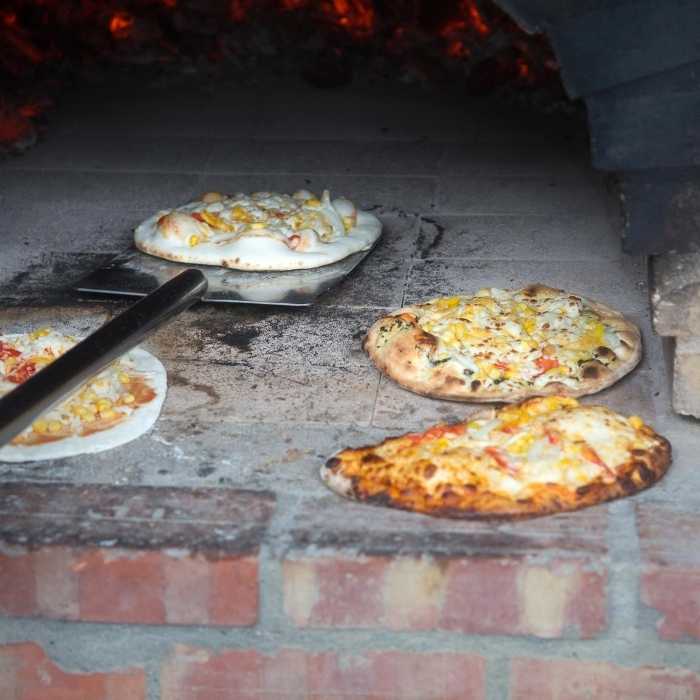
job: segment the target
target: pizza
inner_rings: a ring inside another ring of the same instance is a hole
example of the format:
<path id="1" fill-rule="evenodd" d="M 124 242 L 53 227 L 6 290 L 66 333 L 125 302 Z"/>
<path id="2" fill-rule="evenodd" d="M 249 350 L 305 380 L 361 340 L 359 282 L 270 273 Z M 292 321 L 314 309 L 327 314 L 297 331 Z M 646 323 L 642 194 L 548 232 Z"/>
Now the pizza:
<path id="1" fill-rule="evenodd" d="M 129 442 L 147 431 L 158 417 L 166 393 L 166 376 L 164 367 L 154 356 L 143 350 L 135 348 L 108 366 L 105 370 L 82 385 L 67 398 L 45 412 L 21 433 L 0 449 L 0 461 L 14 462 L 56 458 L 101 451 Z M 0 335 L 0 398 L 8 393 L 75 345 L 79 339 L 45 328 L 28 333 Z"/>
<path id="2" fill-rule="evenodd" d="M 562 290 L 536 284 L 517 290 L 483 289 L 472 295 L 442 297 L 400 309 L 377 320 L 368 331 L 364 341 L 364 349 L 378 368 L 402 386 L 417 393 L 437 398 L 478 402 L 491 401 L 516 402 L 529 397 L 560 394 L 574 397 L 596 392 L 614 383 L 634 368 L 641 357 L 641 336 L 637 327 L 618 312 L 602 304 Z"/>
<path id="3" fill-rule="evenodd" d="M 671 462 L 671 449 L 667 440 L 656 433 L 637 416 L 625 417 L 603 406 L 583 405 L 572 397 L 553 396 L 536 398 L 480 413 L 461 423 L 437 425 L 423 432 L 388 438 L 378 445 L 342 450 L 321 467 L 321 478 L 334 492 L 357 500 L 439 516 L 476 519 L 529 517 L 573 510 L 636 493 L 650 486 L 663 476 Z"/>
<path id="4" fill-rule="evenodd" d="M 213 192 L 206 193 L 201 199 L 173 209 L 160 211 L 139 225 L 135 231 L 135 247 L 149 254 L 174 261 L 256 271 L 292 270 L 314 268 L 336 262 L 354 253 L 369 249 L 381 234 L 381 223 L 374 215 L 357 209 L 352 202 L 344 198 L 331 199 L 327 189 L 320 198 L 306 190 L 301 190 L 292 195 L 264 192 L 228 196 Z"/>

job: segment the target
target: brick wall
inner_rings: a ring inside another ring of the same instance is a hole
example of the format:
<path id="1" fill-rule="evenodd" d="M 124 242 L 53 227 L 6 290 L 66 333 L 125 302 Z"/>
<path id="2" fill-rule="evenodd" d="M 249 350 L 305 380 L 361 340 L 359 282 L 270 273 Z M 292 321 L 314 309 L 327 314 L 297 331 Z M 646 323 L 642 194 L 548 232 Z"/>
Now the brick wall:
<path id="1" fill-rule="evenodd" d="M 253 700 L 320 698 L 423 700 L 473 699 L 700 698 L 700 516 L 664 505 L 624 503 L 556 517 L 496 527 L 420 519 L 426 530 L 403 537 L 390 526 L 403 515 L 378 510 L 370 551 L 350 518 L 333 530 L 341 543 L 354 539 L 359 548 L 330 547 L 329 532 L 317 526 L 326 516 L 323 502 L 301 507 L 283 535 L 270 533 L 276 509 L 274 496 L 261 492 L 221 489 L 44 485 L 14 483 L 0 489 L 0 611 L 0 697 L 15 700 Z M 617 544 L 629 515 L 638 541 L 632 557 Z"/>

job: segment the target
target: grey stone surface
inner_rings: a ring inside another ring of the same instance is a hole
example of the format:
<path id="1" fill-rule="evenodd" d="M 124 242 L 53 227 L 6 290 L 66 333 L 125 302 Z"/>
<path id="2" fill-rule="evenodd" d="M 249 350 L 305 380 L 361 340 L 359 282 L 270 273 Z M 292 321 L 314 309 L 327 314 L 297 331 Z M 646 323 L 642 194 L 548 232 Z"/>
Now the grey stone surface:
<path id="1" fill-rule="evenodd" d="M 601 184 L 572 182 L 554 177 L 509 176 L 477 177 L 453 176 L 441 178 L 436 207 L 437 212 L 447 214 L 500 214 L 541 215 L 584 214 L 598 216 L 604 216 L 613 214 L 614 206 Z"/>
<path id="2" fill-rule="evenodd" d="M 536 282 L 568 290 L 611 305 L 623 312 L 640 314 L 648 307 L 644 260 L 627 257 L 616 260 L 575 260 L 570 261 L 516 260 L 481 260 L 477 258 L 446 260 L 441 259 L 418 261 L 412 268 L 406 288 L 405 303 L 412 303 L 426 300 L 445 294 L 454 294 L 475 291 L 483 287 L 517 288 Z"/>
<path id="3" fill-rule="evenodd" d="M 700 417 L 700 337 L 676 337 L 673 383 L 673 407 L 680 414 Z"/>
<path id="4" fill-rule="evenodd" d="M 274 94 L 257 86 L 188 87 L 172 109 L 173 85 L 151 90 L 120 87 L 67 97 L 52 121 L 45 141 L 26 156 L 0 165 L 0 203 L 9 214 L 0 225 L 5 248 L 0 259 L 0 329 L 52 324 L 85 333 L 126 304 L 106 300 L 83 306 L 65 289 L 82 274 L 130 241 L 129 228 L 156 209 L 180 203 L 207 190 L 330 189 L 376 211 L 386 225 L 382 242 L 353 276 L 311 308 L 300 310 L 202 305 L 188 311 L 144 344 L 166 362 L 171 384 L 162 417 L 150 432 L 118 450 L 44 463 L 0 466 L 2 479 L 90 483 L 245 487 L 276 492 L 279 504 L 271 528 L 277 543 L 295 546 L 322 545 L 320 526 L 354 538 L 363 526 L 362 546 L 388 546 L 400 531 L 415 552 L 424 544 L 458 539 L 472 527 L 355 505 L 330 496 L 318 477 L 318 466 L 341 447 L 366 444 L 437 421 L 455 421 L 480 407 L 416 396 L 379 375 L 361 349 L 361 339 L 373 320 L 388 309 L 430 297 L 492 286 L 514 287 L 538 280 L 597 298 L 627 313 L 642 328 L 646 351 L 638 369 L 615 386 L 587 400 L 641 415 L 680 444 L 674 468 L 679 475 L 693 472 L 700 430 L 696 422 L 672 414 L 665 348 L 651 330 L 645 261 L 620 253 L 619 201 L 588 169 L 584 134 L 556 119 L 541 119 L 483 101 L 442 98 L 416 101 L 413 87 L 385 95 L 372 88 L 323 92 L 287 85 Z M 564 548 L 567 531 L 575 547 L 587 548 L 581 539 L 594 516 L 592 511 L 531 526 L 550 531 L 552 546 Z M 624 509 L 614 517 L 633 528 Z M 606 522 L 610 511 L 604 508 L 593 520 Z M 43 308 L 17 307 L 24 298 Z M 666 498 L 655 488 L 642 498 Z M 281 537 L 293 521 L 295 537 Z M 683 492 L 669 479 L 670 495 Z M 116 112 L 125 99 L 131 109 Z"/>
<path id="5" fill-rule="evenodd" d="M 423 217 L 420 228 L 419 257 L 426 258 L 517 260 L 581 260 L 598 261 L 609 257 L 617 259 L 624 257 L 621 248 L 618 221 L 609 217 L 584 214 L 577 216 L 488 215 L 460 216 L 438 215 L 431 217 Z"/>
<path id="6" fill-rule="evenodd" d="M 654 327 L 658 334 L 665 336 L 684 336 L 691 335 L 700 336 L 700 253 L 685 253 L 681 254 L 668 253 L 653 257 L 651 266 L 652 280 L 652 292 L 651 296 Z"/>

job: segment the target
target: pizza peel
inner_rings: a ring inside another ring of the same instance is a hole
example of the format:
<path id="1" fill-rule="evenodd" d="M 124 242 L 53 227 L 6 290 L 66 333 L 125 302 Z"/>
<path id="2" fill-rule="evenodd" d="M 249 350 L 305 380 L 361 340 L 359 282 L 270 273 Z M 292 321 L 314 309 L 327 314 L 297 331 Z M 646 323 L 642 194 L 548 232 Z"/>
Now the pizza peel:
<path id="1" fill-rule="evenodd" d="M 133 248 L 115 257 L 106 264 L 79 281 L 73 288 L 77 291 L 83 293 L 138 297 L 147 295 L 186 269 L 198 269 L 207 280 L 208 286 L 202 302 L 291 306 L 310 306 L 321 295 L 344 280 L 364 259 L 374 248 L 376 243 L 369 249 L 355 253 L 337 262 L 311 269 L 269 272 L 261 271 L 243 271 L 220 267 L 179 263 L 151 256 Z"/>

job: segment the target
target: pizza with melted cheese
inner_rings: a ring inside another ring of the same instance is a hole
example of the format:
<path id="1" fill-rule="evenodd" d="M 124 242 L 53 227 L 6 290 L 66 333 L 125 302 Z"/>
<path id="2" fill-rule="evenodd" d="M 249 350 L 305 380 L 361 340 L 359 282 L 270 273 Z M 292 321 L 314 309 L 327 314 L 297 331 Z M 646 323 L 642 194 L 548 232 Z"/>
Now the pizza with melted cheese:
<path id="1" fill-rule="evenodd" d="M 438 425 L 423 432 L 389 438 L 377 445 L 343 450 L 330 459 L 321 469 L 321 477 L 332 490 L 349 498 L 433 515 L 458 518 L 509 518 L 528 517 L 573 510 L 632 494 L 647 488 L 663 476 L 671 461 L 671 444 L 636 416 L 625 417 L 603 406 L 583 405 L 571 397 L 553 396 L 536 398 L 479 414 L 462 423 Z"/>
<path id="2" fill-rule="evenodd" d="M 206 193 L 201 199 L 173 209 L 160 211 L 139 225 L 135 231 L 135 244 L 140 250 L 155 256 L 180 262 L 221 266 L 240 270 L 267 271 L 314 268 L 336 262 L 354 253 L 369 249 L 381 234 L 381 223 L 373 214 L 359 210 L 351 201 L 344 198 L 331 199 L 327 189 L 320 198 L 305 189 L 291 195 L 267 192 L 229 195 L 213 192 Z"/>
<path id="3" fill-rule="evenodd" d="M 27 428 L 0 449 L 0 461 L 24 461 L 55 458 L 100 451 L 114 447 L 134 439 L 148 430 L 158 417 L 166 392 L 166 375 L 162 364 L 151 354 L 136 348 L 111 364 L 99 374 L 86 382 L 66 399 L 46 411 Z M 28 333 L 0 335 L 0 397 L 5 395 L 74 346 L 79 339 L 45 328 Z"/>
<path id="4" fill-rule="evenodd" d="M 461 295 L 439 298 L 403 308 L 376 321 L 365 336 L 364 348 L 377 367 L 405 388 L 427 396 L 454 400 L 515 402 L 530 397 L 556 394 L 578 396 L 596 392 L 612 384 L 634 368 L 641 357 L 641 336 L 637 327 L 618 312 L 602 304 L 568 292 L 536 284 L 519 290 L 483 289 L 471 296 Z"/>

